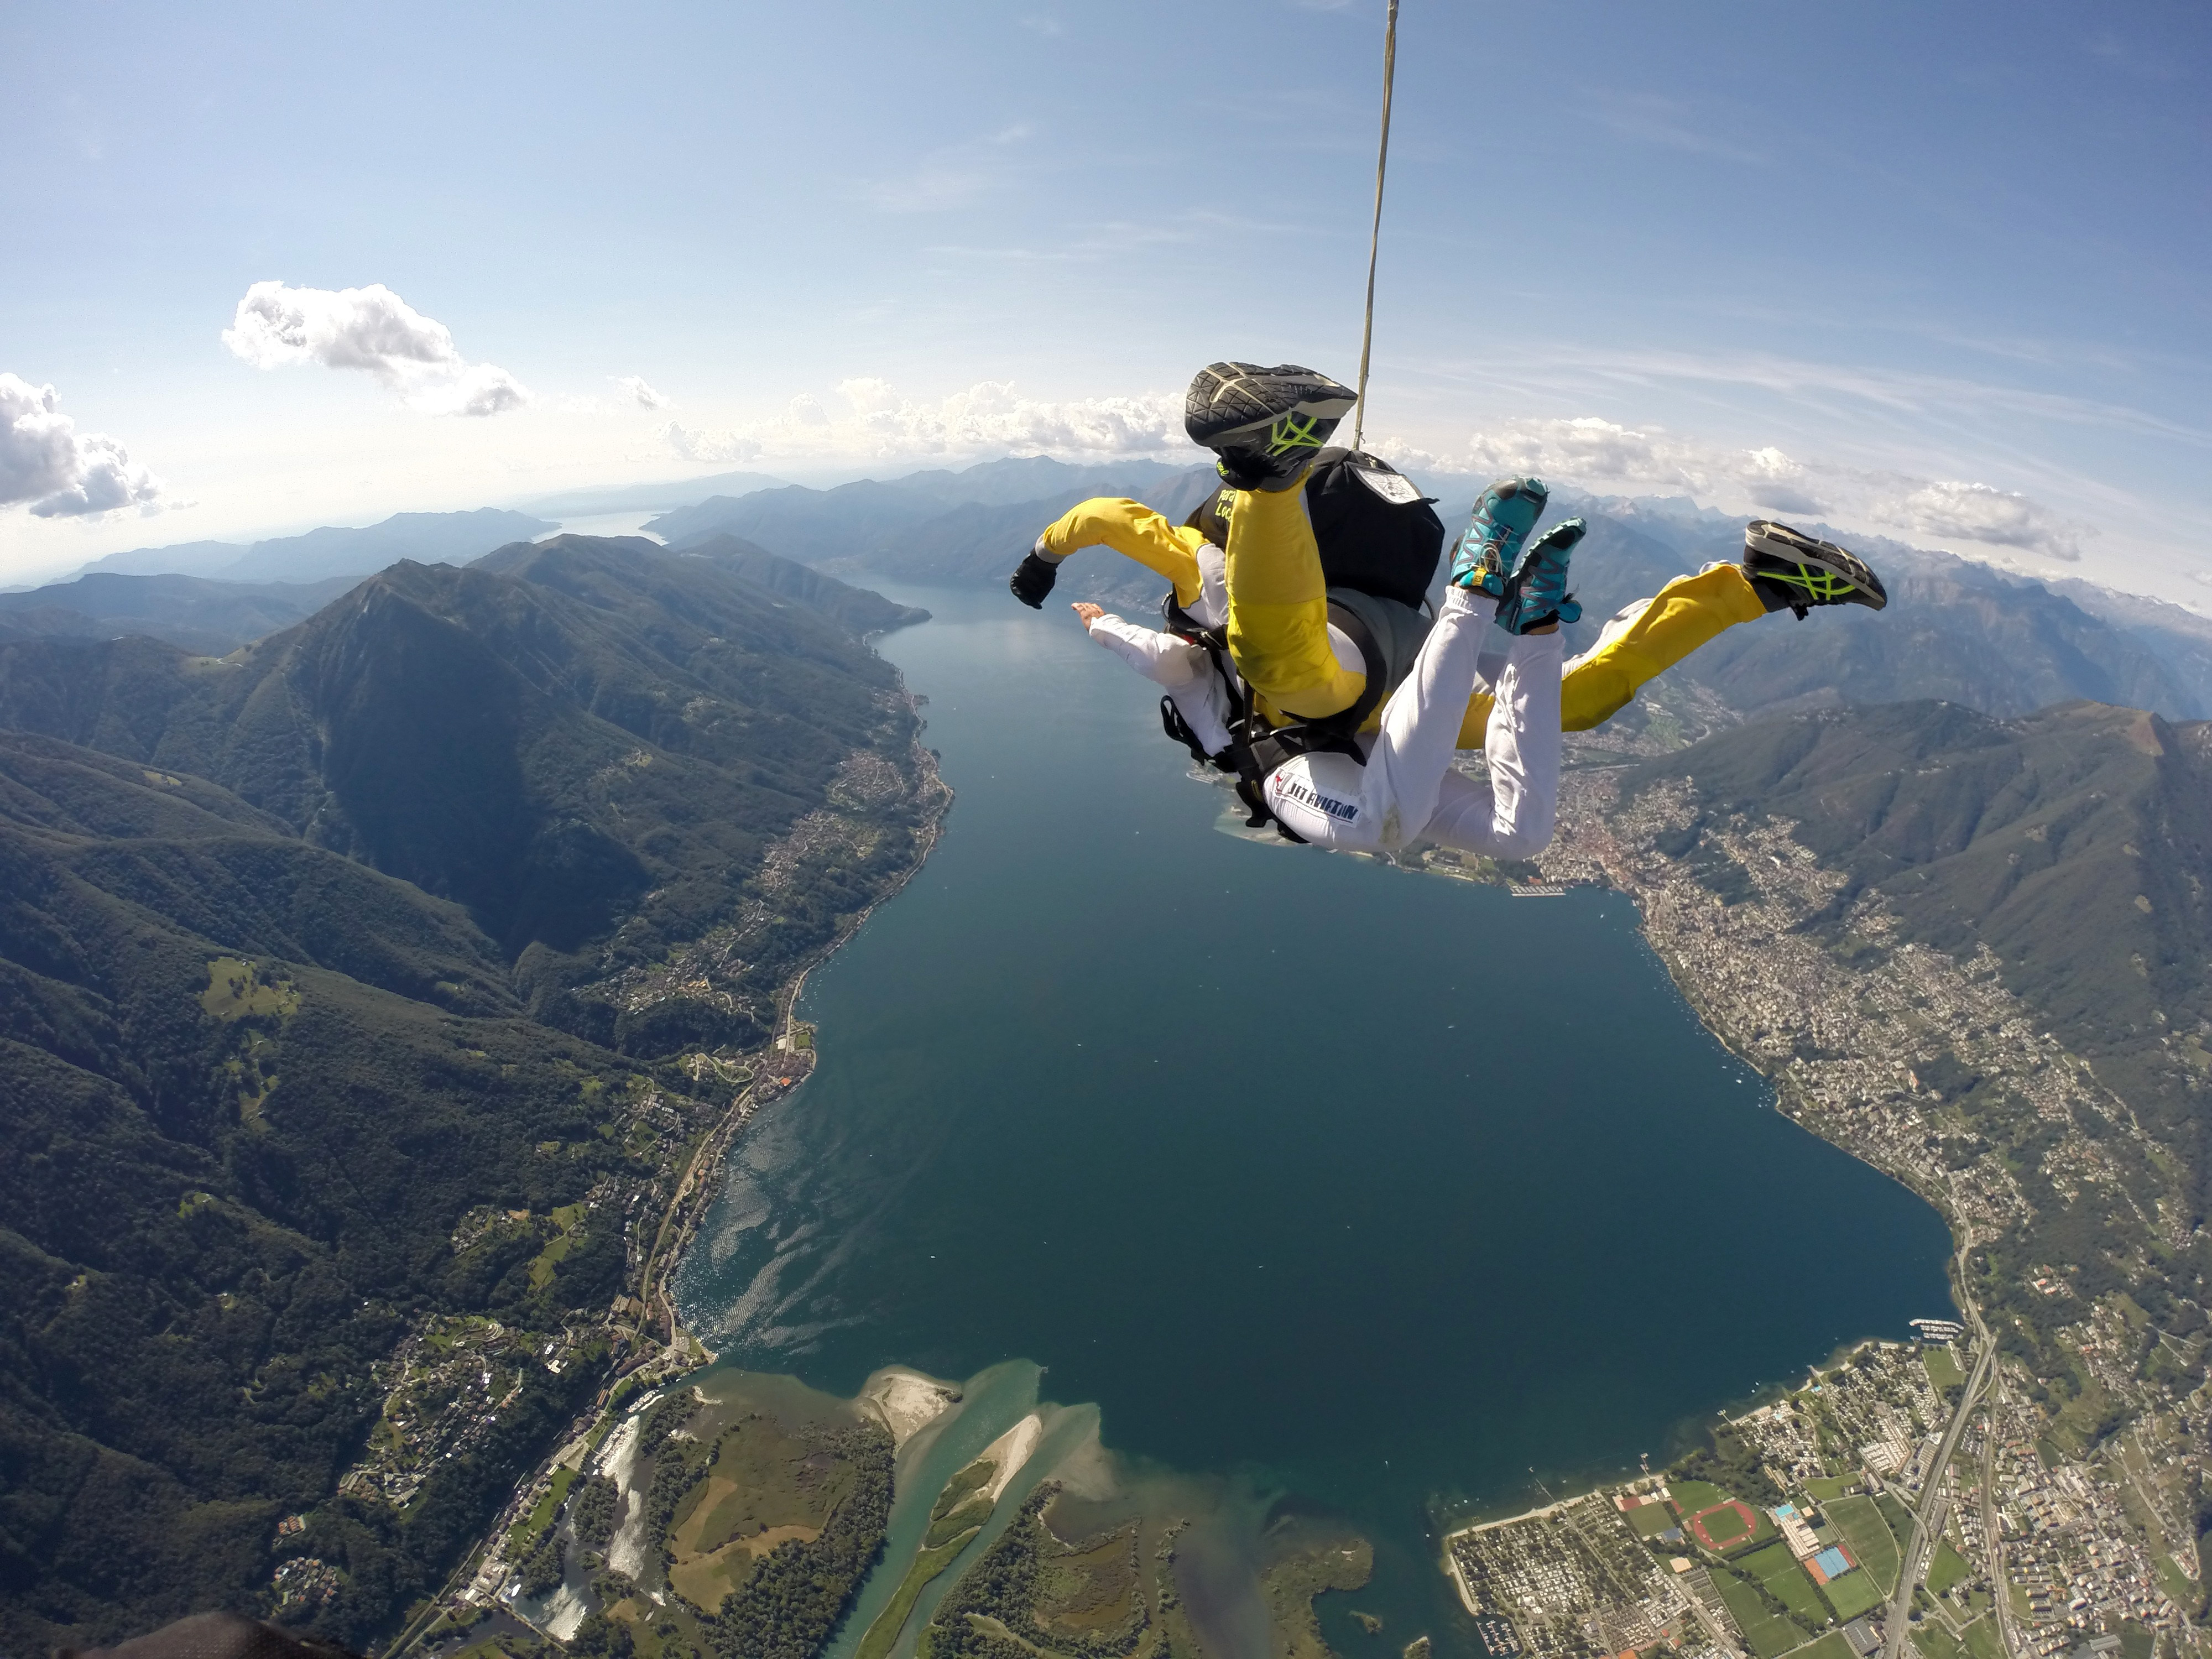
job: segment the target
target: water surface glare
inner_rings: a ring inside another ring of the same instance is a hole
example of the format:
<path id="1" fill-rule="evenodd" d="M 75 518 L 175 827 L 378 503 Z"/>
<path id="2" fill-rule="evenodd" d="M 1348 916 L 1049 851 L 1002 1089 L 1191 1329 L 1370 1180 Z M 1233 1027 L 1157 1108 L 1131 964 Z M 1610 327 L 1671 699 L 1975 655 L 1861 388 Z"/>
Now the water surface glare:
<path id="1" fill-rule="evenodd" d="M 1375 1583 L 1337 1602 L 1386 1615 L 1380 1637 L 1325 1607 L 1328 1637 L 1346 1656 L 1389 1655 L 1425 1629 L 1450 1653 L 1472 1643 L 1436 1562 L 1436 1517 L 1521 1505 L 1532 1479 L 1613 1471 L 1668 1451 L 1669 1431 L 1869 1334 L 1903 1339 L 1908 1316 L 1948 1312 L 1941 1220 L 1903 1188 L 1775 1114 L 1769 1089 L 1698 1026 L 1614 895 L 1536 899 L 1214 832 L 1221 794 L 1186 777 L 1142 684 L 1052 603 L 1041 618 L 1000 594 L 884 587 L 937 618 L 880 642 L 920 694 L 957 803 L 925 870 L 810 981 L 803 1012 L 819 1024 L 822 1060 L 811 1081 L 752 1129 L 678 1283 L 686 1316 L 729 1361 L 848 1394 L 888 1362 L 957 1379 L 1015 1356 L 1045 1366 L 1044 1398 L 1099 1405 L 1108 1446 L 1187 1470 L 1233 1472 L 1348 1515 L 1376 1545 Z"/>

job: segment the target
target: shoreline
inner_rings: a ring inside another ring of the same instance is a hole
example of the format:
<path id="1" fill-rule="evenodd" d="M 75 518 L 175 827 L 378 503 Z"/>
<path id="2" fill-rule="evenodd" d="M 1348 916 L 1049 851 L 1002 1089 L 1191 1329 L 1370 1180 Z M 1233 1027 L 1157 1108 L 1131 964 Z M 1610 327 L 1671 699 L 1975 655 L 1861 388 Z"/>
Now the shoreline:
<path id="1" fill-rule="evenodd" d="M 649 1310 L 641 1337 L 657 1328 L 668 1337 L 659 1355 L 634 1355 L 627 1368 L 610 1376 L 610 1387 L 629 1376 L 639 1379 L 631 1398 L 647 1387 L 665 1385 L 716 1361 L 718 1357 L 684 1329 L 668 1281 L 694 1242 L 718 1188 L 714 1177 L 740 1132 L 759 1111 L 804 1081 L 814 1061 L 794 1044 L 802 1029 L 796 1010 L 810 974 L 854 938 L 882 902 L 895 896 L 920 872 L 936 845 L 953 798 L 917 732 L 921 797 L 935 803 L 926 823 L 917 827 L 915 857 L 893 884 L 850 918 L 777 992 L 774 1036 L 750 1057 L 762 1069 L 699 1144 L 665 1207 L 640 1283 L 639 1297 Z M 1639 1479 L 1633 1472 L 1589 1472 L 1551 1483 L 1562 1495 L 1537 1508 L 1501 1516 L 1490 1504 L 1470 1506 L 1481 1519 L 1437 1523 L 1443 1564 L 1466 1605 L 1467 1588 L 1450 1560 L 1450 1539 L 1564 1510 Z M 1653 931 L 1648 910 L 1632 887 L 1617 881 L 1577 882 L 1626 896 L 1638 906 L 1638 933 L 1654 952 L 1701 1027 L 1775 1089 L 1774 1108 L 1784 1109 L 1782 1086 L 1711 1018 Z M 1754 1409 L 1760 1401 L 1797 1387 L 1786 1378 L 1680 1420 L 1691 1430 Z M 1411 873 L 1428 873 L 1482 884 L 1510 885 L 1507 881 L 1461 871 L 1393 865 Z M 597 1424 L 611 1402 L 606 1393 L 562 1439 L 563 1449 Z M 1952 1212 L 1909 1181 L 1899 1180 L 1944 1218 L 1955 1253 L 1959 1240 Z M 1898 1172 L 1828 1135 L 1820 1136 L 1859 1161 L 1899 1180 Z M 1893 1344 L 1893 1338 L 1863 1337 L 1840 1346 L 1844 1352 L 1870 1340 Z M 1801 1127 L 1820 1133 L 1815 1125 L 1784 1110 Z M 487 1537 L 498 1537 L 512 1522 L 506 1520 Z M 544 1466 L 526 1484 L 534 1491 Z"/>
<path id="2" fill-rule="evenodd" d="M 378 1653 L 381 1659 L 399 1659 L 419 1648 L 465 1606 L 516 1620 L 544 1638 L 547 1636 L 501 1595 L 506 1576 L 487 1583 L 491 1569 L 505 1566 L 504 1548 L 562 1468 L 588 1462 L 603 1419 L 639 1393 L 661 1388 L 715 1363 L 719 1357 L 684 1328 L 667 1283 L 693 1241 L 719 1188 L 714 1177 L 738 1134 L 758 1113 L 803 1084 L 815 1063 L 812 1050 L 794 1048 L 797 1004 L 808 976 L 854 938 L 881 904 L 896 896 L 918 875 L 937 845 L 955 797 L 918 725 L 911 745 L 925 820 L 916 827 L 915 856 L 896 880 L 848 918 L 832 938 L 804 960 L 776 996 L 778 1030 L 750 1059 L 758 1067 L 714 1125 L 702 1137 L 665 1207 L 635 1284 L 636 1323 L 628 1334 L 641 1349 L 611 1369 L 591 1404 L 562 1427 L 546 1452 L 520 1476 L 511 1495 L 437 1591 Z M 907 690 L 901 673 L 901 692 L 918 716 L 924 701 Z M 778 1077 L 766 1076 L 768 1063 L 780 1054 L 787 1060 Z"/>
<path id="3" fill-rule="evenodd" d="M 811 1045 L 803 1051 L 794 1045 L 799 1024 L 795 1009 L 809 975 L 855 936 L 881 904 L 897 896 L 920 872 L 936 845 L 954 796 L 939 772 L 937 757 L 921 741 L 918 729 L 913 748 L 918 772 L 927 786 L 924 797 L 934 808 L 917 832 L 915 856 L 893 884 L 851 916 L 831 939 L 801 963 L 788 983 L 777 992 L 778 1030 L 759 1053 L 764 1066 L 770 1056 L 782 1056 L 783 1073 L 774 1080 L 757 1072 L 719 1123 L 704 1139 L 666 1209 L 640 1281 L 639 1300 L 649 1310 L 657 1303 L 665 1319 L 670 1351 L 688 1346 L 710 1364 L 719 1357 L 684 1328 L 667 1283 L 680 1264 L 711 1204 L 717 1174 L 738 1134 L 758 1112 L 802 1085 L 816 1063 Z"/>

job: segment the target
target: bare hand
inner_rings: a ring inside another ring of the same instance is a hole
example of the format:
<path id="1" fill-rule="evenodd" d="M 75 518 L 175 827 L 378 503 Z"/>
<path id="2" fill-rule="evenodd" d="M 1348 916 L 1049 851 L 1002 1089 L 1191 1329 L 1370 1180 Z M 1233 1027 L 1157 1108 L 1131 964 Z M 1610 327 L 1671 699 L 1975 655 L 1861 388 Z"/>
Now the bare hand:
<path id="1" fill-rule="evenodd" d="M 1105 614 L 1102 606 L 1088 602 L 1073 602 L 1071 606 L 1086 629 Z"/>

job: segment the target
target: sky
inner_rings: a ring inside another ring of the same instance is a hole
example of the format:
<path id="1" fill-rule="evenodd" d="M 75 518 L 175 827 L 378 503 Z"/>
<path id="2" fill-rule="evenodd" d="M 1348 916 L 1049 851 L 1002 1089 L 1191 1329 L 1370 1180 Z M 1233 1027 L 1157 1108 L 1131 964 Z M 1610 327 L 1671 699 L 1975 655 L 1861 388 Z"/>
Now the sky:
<path id="1" fill-rule="evenodd" d="M 0 12 L 0 61 L 9 63 L 0 332 L 0 582 L 30 580 L 122 548 L 255 536 L 739 469 L 814 482 L 1025 453 L 1201 459 L 1180 433 L 1181 391 L 1196 368 L 1221 357 L 1357 374 L 1380 97 L 1383 0 L 1035 0 L 323 7 L 20 0 Z M 2185 4 L 1403 1 L 1365 440 L 1421 477 L 1538 470 L 1557 482 L 1863 530 L 2212 608 L 2212 10 Z"/>

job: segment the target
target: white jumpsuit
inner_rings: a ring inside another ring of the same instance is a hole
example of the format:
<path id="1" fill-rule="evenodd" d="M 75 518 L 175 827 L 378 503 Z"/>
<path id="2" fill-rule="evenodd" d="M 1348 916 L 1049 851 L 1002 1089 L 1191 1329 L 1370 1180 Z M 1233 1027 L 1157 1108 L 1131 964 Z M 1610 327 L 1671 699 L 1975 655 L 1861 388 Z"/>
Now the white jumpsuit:
<path id="1" fill-rule="evenodd" d="M 1492 627 L 1493 599 L 1453 587 L 1406 678 L 1386 702 L 1364 764 L 1347 754 L 1303 754 L 1274 768 L 1264 783 L 1266 803 L 1285 826 L 1310 842 L 1339 849 L 1388 851 L 1419 840 L 1500 860 L 1530 858 L 1549 843 L 1555 823 L 1561 755 L 1560 702 L 1565 636 L 1558 631 L 1510 638 L 1485 737 L 1490 783 L 1479 783 L 1451 769 L 1461 723 L 1476 683 L 1478 655 L 1498 637 Z"/>
<path id="2" fill-rule="evenodd" d="M 1418 839 L 1497 859 L 1528 859 L 1548 843 L 1554 826 L 1560 763 L 1560 690 L 1564 661 L 1563 634 L 1501 636 L 1490 627 L 1495 603 L 1486 596 L 1452 588 L 1405 680 L 1385 703 L 1376 732 L 1361 738 L 1367 763 L 1344 754 L 1301 755 L 1273 769 L 1263 786 L 1268 806 L 1291 832 L 1313 843 L 1346 850 L 1391 850 Z M 1228 744 L 1229 694 L 1200 647 L 1108 614 L 1089 625 L 1091 636 L 1166 690 L 1200 743 L 1214 754 Z M 1451 769 L 1461 723 L 1478 678 L 1478 656 L 1504 644 L 1485 743 L 1492 781 L 1481 785 Z M 1359 660 L 1348 639 L 1337 648 Z"/>

